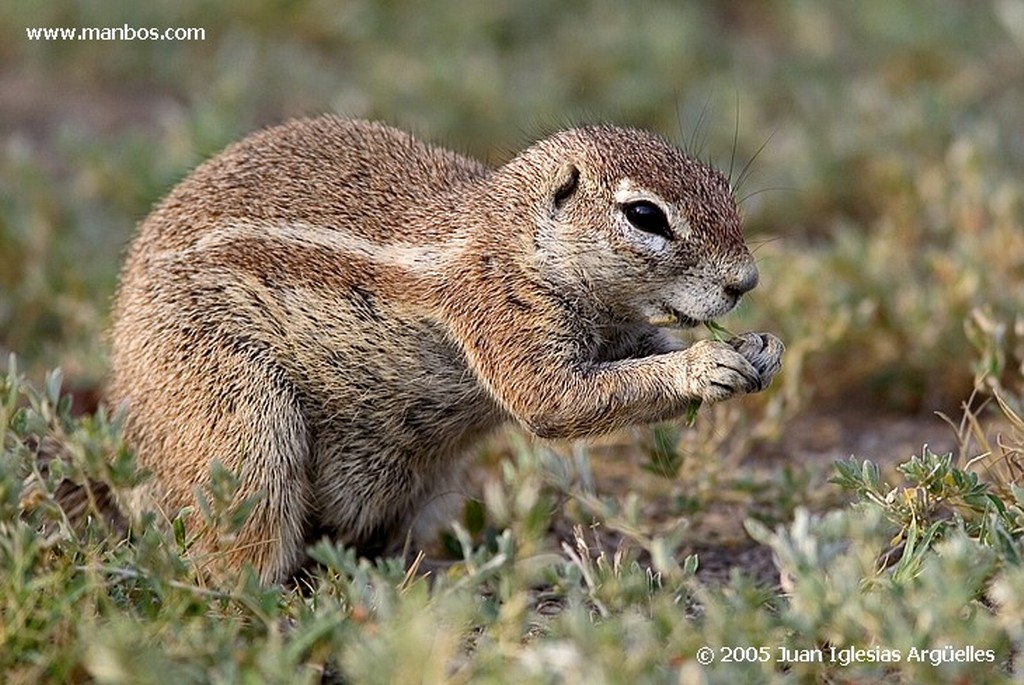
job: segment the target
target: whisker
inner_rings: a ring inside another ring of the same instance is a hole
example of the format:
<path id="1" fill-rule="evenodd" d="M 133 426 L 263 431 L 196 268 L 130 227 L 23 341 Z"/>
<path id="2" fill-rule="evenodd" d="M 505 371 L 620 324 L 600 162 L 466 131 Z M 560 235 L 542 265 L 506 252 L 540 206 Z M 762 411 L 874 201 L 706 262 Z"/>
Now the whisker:
<path id="1" fill-rule="evenodd" d="M 688 143 L 688 151 L 694 158 L 699 159 L 701 158 L 708 139 L 707 119 L 710 106 L 711 92 L 705 98 L 699 113 L 694 127 L 691 132 L 690 139 Z"/>
<path id="2" fill-rule="evenodd" d="M 773 191 L 796 191 L 797 187 L 787 186 L 772 186 L 753 191 L 743 196 L 741 199 L 737 200 L 737 204 L 741 205 L 750 199 L 760 194 Z"/>
<path id="3" fill-rule="evenodd" d="M 748 161 L 741 171 L 736 187 L 741 187 L 748 178 L 748 172 L 752 167 L 752 165 L 771 141 L 777 132 L 777 129 L 772 132 L 758 148 Z"/>
<path id="4" fill-rule="evenodd" d="M 762 248 L 771 243 L 782 240 L 782 236 L 773 236 L 775 237 L 757 240 L 747 240 L 748 248 L 752 254 L 756 253 Z"/>
<path id="5" fill-rule="evenodd" d="M 727 177 L 730 187 L 732 187 L 733 174 L 738 145 L 739 123 L 740 111 L 739 95 L 737 91 L 736 96 L 736 109 L 734 119 L 734 133 L 728 173 Z"/>

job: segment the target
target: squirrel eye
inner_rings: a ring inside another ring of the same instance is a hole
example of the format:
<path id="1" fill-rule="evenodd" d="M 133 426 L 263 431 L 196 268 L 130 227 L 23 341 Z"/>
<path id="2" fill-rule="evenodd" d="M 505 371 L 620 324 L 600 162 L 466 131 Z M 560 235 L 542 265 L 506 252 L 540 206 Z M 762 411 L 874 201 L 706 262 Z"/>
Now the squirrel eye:
<path id="1" fill-rule="evenodd" d="M 642 231 L 665 238 L 667 240 L 674 240 L 675 238 L 665 214 L 657 205 L 649 201 L 637 201 L 624 205 L 623 210 L 624 214 L 631 225 Z"/>

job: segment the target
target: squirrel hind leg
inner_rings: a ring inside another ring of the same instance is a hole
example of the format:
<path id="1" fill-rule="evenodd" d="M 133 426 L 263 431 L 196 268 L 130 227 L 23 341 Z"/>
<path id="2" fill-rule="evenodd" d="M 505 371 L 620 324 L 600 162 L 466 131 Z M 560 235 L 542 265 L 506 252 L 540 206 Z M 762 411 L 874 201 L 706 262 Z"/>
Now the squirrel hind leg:
<path id="1" fill-rule="evenodd" d="M 206 548 L 213 550 L 212 564 L 215 574 L 220 567 L 233 574 L 245 565 L 251 565 L 265 584 L 284 582 L 300 569 L 306 560 L 306 543 L 314 509 L 309 478 L 309 439 L 306 420 L 296 397 L 281 384 L 265 376 L 274 374 L 274 370 L 248 367 L 240 374 L 264 377 L 245 379 L 238 387 L 260 389 L 246 397 L 238 398 L 238 408 L 241 415 L 233 442 L 242 445 L 242 452 L 228 463 L 241 481 L 232 505 L 245 505 L 250 511 L 238 531 Z M 226 455 L 211 454 L 211 459 L 225 459 Z"/>
<path id="2" fill-rule="evenodd" d="M 139 359 L 126 354 L 116 362 L 116 398 L 128 407 L 128 442 L 151 475 L 130 497 L 129 510 L 136 516 L 148 510 L 158 512 L 158 518 L 169 523 L 186 507 L 191 511 L 183 519 L 189 560 L 216 583 L 233 581 L 245 565 L 251 566 L 264 584 L 279 583 L 303 565 L 305 541 L 315 510 L 309 476 L 310 443 L 309 430 L 299 393 L 269 348 L 243 335 L 233 337 L 219 330 L 196 328 L 187 340 L 144 338 L 148 358 Z M 149 372 L 153 359 L 180 361 L 155 374 Z M 198 492 L 210 506 L 199 506 Z M 221 482 L 218 470 L 228 478 Z"/>

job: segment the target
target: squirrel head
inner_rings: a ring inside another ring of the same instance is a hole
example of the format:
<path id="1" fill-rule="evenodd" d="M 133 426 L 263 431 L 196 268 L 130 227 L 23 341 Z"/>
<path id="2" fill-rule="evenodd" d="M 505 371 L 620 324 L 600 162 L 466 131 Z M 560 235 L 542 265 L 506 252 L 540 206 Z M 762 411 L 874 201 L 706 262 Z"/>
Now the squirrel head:
<path id="1" fill-rule="evenodd" d="M 728 181 L 720 172 L 692 158 L 665 139 L 640 130 L 602 125 L 565 130 L 537 143 L 496 171 L 496 182 L 517 184 L 519 198 L 528 197 L 529 207 L 515 208 L 530 218 L 524 229 L 533 270 L 555 287 L 577 292 L 618 317 L 663 321 L 686 327 L 720 316 L 736 305 L 742 295 L 756 286 L 759 272 L 744 242 L 736 202 Z"/>

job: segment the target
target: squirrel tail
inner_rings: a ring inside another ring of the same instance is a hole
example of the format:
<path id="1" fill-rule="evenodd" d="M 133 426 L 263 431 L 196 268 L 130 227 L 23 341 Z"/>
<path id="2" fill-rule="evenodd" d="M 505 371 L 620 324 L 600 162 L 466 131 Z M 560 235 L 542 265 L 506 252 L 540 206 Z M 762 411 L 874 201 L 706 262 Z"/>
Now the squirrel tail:
<path id="1" fill-rule="evenodd" d="M 88 479 L 78 482 L 66 478 L 59 482 L 51 495 L 47 494 L 47 483 L 53 464 L 58 461 L 70 465 L 72 458 L 64 443 L 51 436 L 40 439 L 28 439 L 27 445 L 34 455 L 36 469 L 23 480 L 19 504 L 23 515 L 35 510 L 47 501 L 55 502 L 72 528 L 81 532 L 90 520 L 102 522 L 108 529 L 124 534 L 128 528 L 128 520 L 119 507 L 110 484 Z"/>

